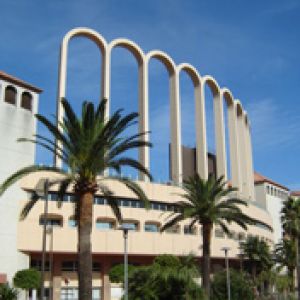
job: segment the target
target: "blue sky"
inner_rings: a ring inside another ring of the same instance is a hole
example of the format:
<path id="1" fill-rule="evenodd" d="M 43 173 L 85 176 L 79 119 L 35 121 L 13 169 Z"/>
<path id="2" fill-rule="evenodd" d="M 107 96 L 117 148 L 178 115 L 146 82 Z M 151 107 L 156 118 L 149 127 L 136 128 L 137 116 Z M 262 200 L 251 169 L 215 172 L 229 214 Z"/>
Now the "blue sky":
<path id="1" fill-rule="evenodd" d="M 165 50 L 177 63 L 188 62 L 195 66 L 202 75 L 211 74 L 221 86 L 227 86 L 248 112 L 252 126 L 254 165 L 257 171 L 292 189 L 300 189 L 300 107 L 299 103 L 300 87 L 300 1 L 287 0 L 283 1 L 244 1 L 160 0 L 142 1 L 134 0 L 54 1 L 10 0 L 1 2 L 0 69 L 41 87 L 44 91 L 40 100 L 40 113 L 50 116 L 55 113 L 57 85 L 59 43 L 66 32 L 75 27 L 89 27 L 98 31 L 108 41 L 120 37 L 125 37 L 137 42 L 145 52 L 155 49 Z M 160 63 L 154 60 L 150 63 L 150 123 L 154 147 L 151 153 L 151 168 L 156 180 L 166 180 L 168 172 L 169 110 L 167 73 Z M 100 69 L 101 59 L 97 48 L 89 40 L 75 39 L 70 46 L 68 88 L 67 98 L 78 108 L 81 102 L 86 99 L 98 101 L 100 86 Z M 112 59 L 112 109 L 123 107 L 126 112 L 137 110 L 137 70 L 135 60 L 125 49 L 114 49 Z M 184 73 L 181 78 L 182 134 L 184 144 L 193 146 L 195 143 L 193 91 L 192 84 Z M 207 89 L 207 108 L 209 149 L 214 150 L 212 114 L 212 99 Z M 37 162 L 51 163 L 51 156 L 38 149 Z M 40 132 L 44 133 L 44 128 L 39 128 Z"/>

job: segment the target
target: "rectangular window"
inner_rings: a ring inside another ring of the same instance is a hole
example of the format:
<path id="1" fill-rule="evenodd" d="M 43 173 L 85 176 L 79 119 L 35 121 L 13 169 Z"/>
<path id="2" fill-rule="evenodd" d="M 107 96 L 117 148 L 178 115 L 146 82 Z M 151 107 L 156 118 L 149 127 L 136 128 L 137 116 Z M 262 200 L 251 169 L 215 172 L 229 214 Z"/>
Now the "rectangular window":
<path id="1" fill-rule="evenodd" d="M 96 221 L 96 228 L 102 230 L 110 230 L 114 228 L 114 222 L 110 221 Z"/>
<path id="2" fill-rule="evenodd" d="M 77 261 L 63 261 L 62 263 L 61 270 L 63 271 L 70 272 L 74 272 L 78 270 L 78 265 Z"/>
<path id="3" fill-rule="evenodd" d="M 151 223 L 146 223 L 144 227 L 145 232 L 158 232 L 159 230 L 159 226 L 157 224 Z"/>
<path id="4" fill-rule="evenodd" d="M 195 235 L 196 233 L 196 228 L 194 227 L 195 228 L 190 228 L 190 226 L 188 225 L 184 225 L 184 234 L 187 235 Z"/>

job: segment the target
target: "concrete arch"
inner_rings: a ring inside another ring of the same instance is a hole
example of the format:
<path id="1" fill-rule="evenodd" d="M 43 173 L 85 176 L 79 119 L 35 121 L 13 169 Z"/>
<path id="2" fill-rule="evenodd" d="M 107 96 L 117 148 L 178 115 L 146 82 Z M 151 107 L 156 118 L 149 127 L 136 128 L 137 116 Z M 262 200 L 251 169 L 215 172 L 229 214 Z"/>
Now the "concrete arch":
<path id="1" fill-rule="evenodd" d="M 152 50 L 146 54 L 146 60 L 149 64 L 149 62 L 151 58 L 155 58 L 159 60 L 166 68 L 169 74 L 169 76 L 171 76 L 176 73 L 176 66 L 174 62 L 170 56 L 164 52 L 159 50 Z"/>
<path id="2" fill-rule="evenodd" d="M 108 48 L 110 52 L 114 49 L 112 48 L 121 47 L 127 49 L 136 59 L 138 63 L 138 64 L 143 63 L 145 59 L 145 55 L 143 51 L 137 44 L 130 40 L 122 38 L 119 38 L 114 40 L 109 43 Z"/>
<path id="3" fill-rule="evenodd" d="M 170 117 L 171 139 L 171 178 L 174 183 L 180 184 L 182 181 L 182 166 L 181 133 L 180 135 L 181 129 L 180 107 L 179 92 L 179 75 L 174 62 L 167 54 L 161 51 L 157 50 L 153 50 L 146 54 L 146 63 L 148 67 L 151 58 L 158 59 L 166 68 L 168 72 L 169 76 L 170 100 Z"/>
<path id="4" fill-rule="evenodd" d="M 59 74 L 58 90 L 57 109 L 57 120 L 58 124 L 62 122 L 64 113 L 61 103 L 61 99 L 66 96 L 67 67 L 67 61 L 68 45 L 72 38 L 81 36 L 89 39 L 95 43 L 99 48 L 103 58 L 102 73 L 102 83 L 101 81 L 102 89 L 102 98 L 106 98 L 109 99 L 109 82 L 109 61 L 107 55 L 107 43 L 105 39 L 97 32 L 89 28 L 79 27 L 80 28 L 75 28 L 69 31 L 64 37 L 61 44 L 60 55 L 60 60 L 59 67 L 60 65 Z M 62 160 L 55 156 L 55 165 L 60 168 L 62 164 Z M 109 113 L 109 103 L 106 113 L 107 117 Z M 57 141 L 56 142 L 58 146 L 60 146 Z"/>
<path id="5" fill-rule="evenodd" d="M 232 93 L 228 88 L 221 88 L 221 97 L 225 102 L 227 107 L 228 117 L 229 144 L 230 165 L 231 173 L 231 180 L 232 186 L 236 187 L 236 188 L 240 189 L 241 185 L 241 179 L 239 162 L 240 160 L 240 154 L 238 144 L 238 126 L 236 108 L 236 102 Z"/>
<path id="6" fill-rule="evenodd" d="M 187 73 L 192 81 L 194 86 L 195 100 L 195 116 L 196 138 L 196 161 L 197 165 L 196 168 L 199 175 L 203 178 L 208 178 L 208 169 L 207 146 L 206 129 L 206 125 L 205 104 L 203 91 L 202 86 L 202 79 L 200 75 L 195 67 L 187 63 L 183 63 L 177 66 L 178 77 L 181 71 L 183 71 Z"/>
<path id="7" fill-rule="evenodd" d="M 115 47 L 119 47 L 127 49 L 135 58 L 137 62 L 138 66 L 138 82 L 139 120 L 139 131 L 140 133 L 149 131 L 149 119 L 148 88 L 148 65 L 146 64 L 146 60 L 145 55 L 142 49 L 138 45 L 131 41 L 127 39 L 120 38 L 112 41 L 108 46 L 109 58 L 111 58 L 111 52 Z M 145 167 L 149 169 L 150 164 L 149 153 L 149 147 L 140 147 L 138 151 L 139 151 L 139 160 L 143 165 Z M 139 180 L 147 180 L 145 173 L 139 172 Z M 141 137 L 144 141 L 149 141 L 149 136 L 148 134 Z"/>
<path id="8" fill-rule="evenodd" d="M 223 100 L 221 96 L 221 89 L 217 81 L 211 76 L 207 75 L 202 78 L 202 87 L 204 98 L 205 96 L 205 85 L 207 85 L 211 91 L 213 95 L 214 120 L 215 128 L 215 139 L 216 151 L 217 177 L 224 176 L 224 179 L 227 180 L 227 168 L 226 157 L 225 136 L 224 115 Z"/>

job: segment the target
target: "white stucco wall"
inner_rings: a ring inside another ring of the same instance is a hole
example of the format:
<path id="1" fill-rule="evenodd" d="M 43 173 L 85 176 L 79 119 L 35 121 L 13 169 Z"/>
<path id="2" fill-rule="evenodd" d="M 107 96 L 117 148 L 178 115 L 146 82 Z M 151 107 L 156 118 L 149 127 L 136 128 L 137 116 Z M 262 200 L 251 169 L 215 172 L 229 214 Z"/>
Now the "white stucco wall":
<path id="1" fill-rule="evenodd" d="M 36 124 L 34 114 L 37 110 L 38 98 L 38 94 L 29 91 L 33 97 L 33 112 L 27 110 L 20 107 L 20 98 L 22 93 L 25 89 L 12 84 L 17 90 L 17 104 L 14 105 L 4 102 L 4 92 L 5 88 L 9 83 L 0 79 L 0 172 L 0 182 L 2 183 L 10 174 L 23 167 L 34 163 L 35 153 L 35 148 L 33 144 L 25 143 L 18 143 L 17 139 L 21 137 L 31 137 L 36 131 Z M 17 184 L 8 190 L 5 194 L 0 197 L 0 242 L 1 246 L 0 257 L 0 273 L 5 273 L 10 281 L 18 269 L 27 268 L 29 264 L 28 257 L 17 250 L 17 226 L 19 215 L 19 199 L 25 196 L 23 192 Z"/>

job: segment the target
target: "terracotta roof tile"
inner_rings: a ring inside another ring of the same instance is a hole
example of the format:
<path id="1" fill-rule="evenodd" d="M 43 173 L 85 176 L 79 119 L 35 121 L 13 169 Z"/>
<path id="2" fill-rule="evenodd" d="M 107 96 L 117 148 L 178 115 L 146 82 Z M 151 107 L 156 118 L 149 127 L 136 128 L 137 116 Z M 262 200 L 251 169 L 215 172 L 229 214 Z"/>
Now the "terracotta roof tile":
<path id="1" fill-rule="evenodd" d="M 0 70 L 0 79 L 3 79 L 7 81 L 23 87 L 30 90 L 35 92 L 37 93 L 41 93 L 42 91 L 43 90 L 26 82 L 20 79 L 6 73 Z"/>
<path id="2" fill-rule="evenodd" d="M 283 189 L 287 191 L 288 191 L 290 190 L 286 187 L 278 183 L 277 183 L 270 179 L 256 172 L 254 172 L 254 182 L 255 184 L 259 183 L 263 183 L 266 182 L 276 186 Z"/>

